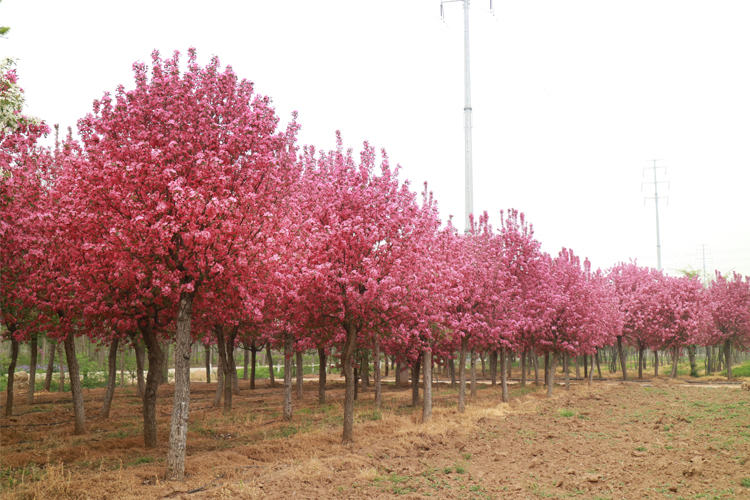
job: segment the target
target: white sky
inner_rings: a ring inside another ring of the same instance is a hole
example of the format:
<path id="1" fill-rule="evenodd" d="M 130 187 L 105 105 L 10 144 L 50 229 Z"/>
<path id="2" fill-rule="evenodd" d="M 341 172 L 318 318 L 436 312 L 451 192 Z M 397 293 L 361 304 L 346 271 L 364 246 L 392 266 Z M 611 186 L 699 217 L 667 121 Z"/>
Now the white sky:
<path id="1" fill-rule="evenodd" d="M 641 265 L 657 266 L 654 203 L 642 199 L 653 194 L 653 185 L 641 186 L 643 170 L 654 157 L 669 167 L 659 195 L 669 195 L 669 204 L 660 204 L 662 264 L 670 272 L 690 266 L 702 270 L 702 247 L 705 243 L 706 268 L 750 274 L 750 70 L 748 66 L 750 2 L 632 1 L 495 0 L 495 18 L 488 12 L 489 0 L 471 2 L 471 45 L 475 211 L 487 210 L 497 226 L 499 209 L 514 207 L 526 213 L 546 251 L 555 254 L 565 245 L 602 268 L 635 257 Z M 463 16 L 461 3 L 445 4 L 445 24 L 439 18 L 439 0 L 201 1 L 4 0 L 0 6 L 0 24 L 12 27 L 8 38 L 0 41 L 0 56 L 17 56 L 20 81 L 26 92 L 29 113 L 66 127 L 91 110 L 92 101 L 121 83 L 132 87 L 132 62 L 149 60 L 153 48 L 166 55 L 195 46 L 203 64 L 214 54 L 256 85 L 257 92 L 271 96 L 283 121 L 294 109 L 300 112 L 300 142 L 327 149 L 334 147 L 336 128 L 342 131 L 345 143 L 359 152 L 363 140 L 385 149 L 418 191 L 426 180 L 439 201 L 443 218 L 452 213 L 463 228 Z"/>

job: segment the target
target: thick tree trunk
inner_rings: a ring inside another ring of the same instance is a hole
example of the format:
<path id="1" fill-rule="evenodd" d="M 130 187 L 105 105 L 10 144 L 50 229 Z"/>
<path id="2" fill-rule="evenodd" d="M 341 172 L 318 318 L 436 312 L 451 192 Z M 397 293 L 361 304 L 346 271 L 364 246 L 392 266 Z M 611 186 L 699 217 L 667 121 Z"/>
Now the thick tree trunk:
<path id="1" fill-rule="evenodd" d="M 303 357 L 303 353 L 300 351 L 296 351 L 296 365 L 297 369 L 296 378 L 296 395 L 298 399 L 303 399 L 303 378 L 304 374 Z"/>
<path id="2" fill-rule="evenodd" d="M 117 370 L 117 352 L 119 343 L 119 339 L 115 337 L 110 346 L 108 360 L 108 378 L 107 387 L 104 398 L 103 404 L 100 411 L 100 418 L 109 418 L 110 409 L 115 390 Z"/>
<path id="3" fill-rule="evenodd" d="M 621 366 L 623 375 L 623 380 L 627 380 L 627 361 L 626 361 L 624 349 L 622 341 L 622 336 L 617 336 L 617 347 Z"/>
<path id="4" fill-rule="evenodd" d="M 29 405 L 33 404 L 34 399 L 36 375 L 38 348 L 38 335 L 32 333 L 30 343 L 30 354 L 29 377 L 29 381 L 26 401 Z"/>
<path id="5" fill-rule="evenodd" d="M 424 398 L 423 399 L 423 423 L 429 422 L 432 412 L 432 354 L 429 350 L 425 350 L 423 353 L 424 372 L 423 377 L 424 386 L 423 391 Z"/>
<path id="6" fill-rule="evenodd" d="M 471 353 L 470 366 L 471 370 L 470 374 L 471 378 L 471 397 L 474 398 L 476 397 L 477 385 L 476 363 L 477 359 L 476 350 L 472 348 Z"/>
<path id="7" fill-rule="evenodd" d="M 144 443 L 146 448 L 156 448 L 158 445 L 157 434 L 156 411 L 156 403 L 159 380 L 161 377 L 161 364 L 163 357 L 161 351 L 161 346 L 153 330 L 153 326 L 149 320 L 142 322 L 139 326 L 146 348 L 149 364 L 148 370 L 145 383 L 143 399 Z M 136 357 L 138 360 L 138 343 L 133 343 L 136 350 Z"/>
<path id="8" fill-rule="evenodd" d="M 506 346 L 501 347 L 500 360 L 501 365 L 500 367 L 501 379 L 502 397 L 502 401 L 506 403 L 508 402 L 507 372 L 507 363 Z"/>
<path id="9" fill-rule="evenodd" d="M 270 344 L 267 348 L 267 357 L 269 368 L 269 383 L 271 388 L 275 388 L 274 367 L 272 355 Z"/>
<path id="10" fill-rule="evenodd" d="M 459 385 L 458 408 L 459 413 L 465 413 L 466 391 L 466 358 L 468 347 L 468 336 L 464 335 L 461 340 L 461 347 L 459 357 Z"/>
<path id="11" fill-rule="evenodd" d="M 219 356 L 217 367 L 217 385 L 212 406 L 215 408 L 219 406 L 221 402 L 222 397 L 224 393 L 225 381 L 225 376 L 223 360 L 221 356 Z"/>
<path id="12" fill-rule="evenodd" d="M 194 292 L 181 292 L 176 323 L 176 339 L 174 356 L 175 362 L 175 392 L 168 451 L 167 456 L 166 479 L 182 481 L 185 477 L 185 460 L 190 398 L 190 386 L 191 326 Z"/>
<path id="13" fill-rule="evenodd" d="M 673 364 L 671 374 L 671 378 L 676 380 L 677 376 L 678 362 L 680 348 L 678 346 L 674 346 L 676 347 L 673 347 Z"/>
<path id="14" fill-rule="evenodd" d="M 294 341 L 294 334 L 291 332 L 285 332 L 284 337 L 284 381 L 283 404 L 283 421 L 292 421 L 292 379 L 293 363 Z"/>
<path id="15" fill-rule="evenodd" d="M 727 380 L 733 380 L 732 370 L 731 351 L 731 340 L 726 340 L 724 344 L 724 354 L 726 362 Z"/>
<path id="16" fill-rule="evenodd" d="M 419 382 L 420 370 L 421 366 L 420 362 L 421 356 L 412 364 L 411 371 L 412 403 L 412 407 L 416 408 L 419 404 Z"/>
<path id="17" fill-rule="evenodd" d="M 526 364 L 527 358 L 527 353 L 523 350 L 520 357 L 521 379 L 520 386 L 525 388 L 527 377 L 527 368 Z"/>
<path id="18" fill-rule="evenodd" d="M 206 383 L 209 384 L 211 383 L 211 362 L 210 364 L 211 350 L 209 344 L 204 344 L 204 361 L 206 373 Z"/>
<path id="19" fill-rule="evenodd" d="M 546 358 L 548 359 L 549 363 L 547 374 L 547 397 L 551 398 L 553 394 L 556 367 L 557 363 L 557 357 L 555 352 L 551 353 L 552 354 L 547 354 Z"/>
<path id="20" fill-rule="evenodd" d="M 380 344 L 379 339 L 376 338 L 374 344 L 374 360 L 373 367 L 374 373 L 375 395 L 375 402 L 376 408 L 380 409 L 382 405 L 381 377 L 380 362 Z M 386 367 L 387 365 L 387 357 L 386 359 Z"/>
<path id="21" fill-rule="evenodd" d="M 401 388 L 401 365 L 399 361 L 396 365 L 394 370 L 395 374 L 395 382 L 394 386 L 397 388 Z"/>
<path id="22" fill-rule="evenodd" d="M 319 391 L 318 389 L 319 404 L 323 405 L 326 401 L 326 375 L 327 357 L 325 352 L 325 348 L 320 347 L 322 348 L 318 348 L 318 352 L 320 364 L 319 369 Z"/>
<path id="23" fill-rule="evenodd" d="M 563 366 L 565 378 L 565 387 L 566 391 L 570 391 L 570 385 L 569 362 L 569 355 L 567 351 L 564 353 L 563 362 Z"/>
<path id="24" fill-rule="evenodd" d="M 345 391 L 344 408 L 343 432 L 342 443 L 347 444 L 353 442 L 353 424 L 354 402 L 354 384 L 355 386 L 354 372 L 352 364 L 352 355 L 356 346 L 357 332 L 356 326 L 353 323 L 347 322 L 343 325 L 346 332 L 346 338 L 344 348 L 341 357 L 342 365 L 344 373 L 346 387 Z"/>
<path id="25" fill-rule="evenodd" d="M 491 386 L 496 386 L 497 382 L 497 374 L 498 354 L 497 350 L 494 349 L 489 352 L 489 365 L 491 382 Z"/>
<path id="26" fill-rule="evenodd" d="M 50 392 L 52 377 L 54 366 L 55 353 L 57 349 L 56 344 L 52 344 L 50 340 L 47 343 L 47 348 L 49 349 L 47 370 L 44 385 L 44 389 L 46 392 Z"/>
<path id="27" fill-rule="evenodd" d="M 15 369 L 17 361 L 19 349 L 19 343 L 13 337 L 13 333 L 16 329 L 10 330 L 11 336 L 11 361 L 8 368 L 8 377 L 6 389 L 7 398 L 6 396 L 5 416 L 8 417 L 12 416 L 13 407 L 14 383 L 14 379 Z"/>
<path id="28" fill-rule="evenodd" d="M 66 357 L 70 379 L 75 423 L 74 434 L 79 435 L 85 434 L 85 415 L 81 384 L 79 374 L 79 369 L 75 349 L 74 336 L 69 333 L 64 342 Z"/>

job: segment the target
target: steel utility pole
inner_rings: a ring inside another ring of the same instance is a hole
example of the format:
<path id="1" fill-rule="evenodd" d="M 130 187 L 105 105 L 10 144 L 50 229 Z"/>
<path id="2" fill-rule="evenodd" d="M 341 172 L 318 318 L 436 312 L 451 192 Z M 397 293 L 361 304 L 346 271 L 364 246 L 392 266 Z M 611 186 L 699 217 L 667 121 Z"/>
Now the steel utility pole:
<path id="1" fill-rule="evenodd" d="M 660 272 L 662 270 L 661 259 L 660 231 L 659 222 L 659 213 L 658 209 L 659 203 L 658 184 L 663 183 L 668 183 L 668 181 L 657 181 L 657 169 L 664 168 L 666 175 L 666 166 L 657 166 L 657 162 L 662 160 L 653 159 L 653 167 L 644 167 L 644 174 L 646 169 L 652 169 L 654 173 L 654 182 L 644 182 L 647 184 L 654 183 L 655 197 L 647 197 L 646 199 L 655 199 L 656 217 L 656 225 L 657 247 L 657 267 Z M 645 198 L 644 200 L 644 206 L 645 204 Z"/>
<path id="2" fill-rule="evenodd" d="M 470 220 L 470 215 L 474 213 L 473 200 L 472 126 L 471 88 L 470 81 L 470 47 L 469 24 L 469 8 L 470 0 L 441 0 L 441 18 L 444 19 L 444 14 L 443 5 L 446 3 L 451 3 L 459 1 L 463 2 L 464 20 L 464 89 L 465 93 L 464 106 L 465 158 L 465 232 L 467 235 L 471 229 Z M 492 1 L 490 1 L 490 8 L 492 11 Z"/>

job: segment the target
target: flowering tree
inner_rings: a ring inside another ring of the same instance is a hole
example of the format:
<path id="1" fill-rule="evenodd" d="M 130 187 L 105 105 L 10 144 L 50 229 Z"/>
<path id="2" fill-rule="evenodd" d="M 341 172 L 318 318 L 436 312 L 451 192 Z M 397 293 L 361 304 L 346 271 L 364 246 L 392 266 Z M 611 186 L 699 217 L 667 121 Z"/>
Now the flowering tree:
<path id="1" fill-rule="evenodd" d="M 197 294 L 217 281 L 232 283 L 252 311 L 260 298 L 247 295 L 243 283 L 264 253 L 267 243 L 280 233 L 276 216 L 281 200 L 289 196 L 295 169 L 294 138 L 297 126 L 293 121 L 285 133 L 277 133 L 277 120 L 268 98 L 254 95 L 252 83 L 238 78 L 229 66 L 222 71 L 217 57 L 204 68 L 197 64 L 195 50 L 190 50 L 186 73 L 179 72 L 179 53 L 164 61 L 155 51 L 150 79 L 145 64 L 134 64 L 135 88 L 129 91 L 119 87 L 114 98 L 108 94 L 94 104 L 93 113 L 78 121 L 83 152 L 68 159 L 67 169 L 81 195 L 80 211 L 102 230 L 89 240 L 112 251 L 113 266 L 139 282 L 135 288 L 150 296 L 176 297 L 175 396 L 167 464 L 167 479 L 183 479 L 189 403 L 189 366 L 193 305 Z"/>
<path id="2" fill-rule="evenodd" d="M 733 379 L 731 368 L 731 350 L 733 346 L 738 349 L 745 350 L 750 346 L 750 279 L 735 272 L 730 279 L 717 272 L 715 280 L 711 284 L 708 290 L 709 298 L 709 305 L 713 326 L 708 331 L 710 337 L 706 341 L 712 345 L 723 342 L 727 369 L 727 379 Z"/>

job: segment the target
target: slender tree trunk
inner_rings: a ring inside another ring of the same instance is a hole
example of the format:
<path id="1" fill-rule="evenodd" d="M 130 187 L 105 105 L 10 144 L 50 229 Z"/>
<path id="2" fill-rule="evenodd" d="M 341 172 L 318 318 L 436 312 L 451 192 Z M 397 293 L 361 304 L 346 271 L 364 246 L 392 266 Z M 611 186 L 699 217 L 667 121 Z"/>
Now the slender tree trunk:
<path id="1" fill-rule="evenodd" d="M 272 354 L 270 344 L 267 348 L 267 358 L 269 366 L 269 375 L 270 387 L 275 389 L 274 368 Z"/>
<path id="2" fill-rule="evenodd" d="M 583 358 L 584 378 L 588 378 L 588 374 L 589 370 L 588 369 L 588 356 L 584 354 Z"/>
<path id="3" fill-rule="evenodd" d="M 257 351 L 254 339 L 251 344 L 251 364 L 250 385 L 250 389 L 253 390 L 255 389 L 256 369 L 256 355 Z"/>
<path id="4" fill-rule="evenodd" d="M 506 403 L 508 402 L 507 372 L 507 363 L 506 346 L 501 346 L 500 361 L 501 365 L 500 367 L 501 379 L 502 397 L 502 401 Z"/>
<path id="5" fill-rule="evenodd" d="M 303 399 L 303 378 L 304 374 L 303 355 L 302 351 L 297 351 L 296 354 L 297 377 L 296 378 L 296 394 L 298 399 Z"/>
<path id="6" fill-rule="evenodd" d="M 44 390 L 47 392 L 50 392 L 52 377 L 54 366 L 55 353 L 57 349 L 56 344 L 52 344 L 49 340 L 47 344 L 49 351 L 48 358 L 48 362 L 44 386 Z"/>
<path id="7" fill-rule="evenodd" d="M 547 373 L 547 397 L 551 398 L 553 394 L 556 367 L 557 361 L 557 357 L 555 352 L 545 355 L 549 363 Z"/>
<path id="8" fill-rule="evenodd" d="M 674 345 L 673 350 L 673 364 L 671 373 L 671 377 L 672 379 L 676 379 L 677 377 L 677 373 L 679 353 L 679 347 Z"/>
<path id="9" fill-rule="evenodd" d="M 248 376 L 249 360 L 250 354 L 248 349 L 247 348 L 243 348 L 244 357 L 243 368 L 243 380 L 248 380 Z"/>
<path id="10" fill-rule="evenodd" d="M 455 362 L 453 358 L 451 357 L 448 362 L 449 373 L 451 381 L 451 386 L 450 384 L 451 389 L 455 389 L 457 382 L 456 377 Z"/>
<path id="11" fill-rule="evenodd" d="M 381 375 L 380 364 L 380 343 L 379 338 L 376 338 L 374 344 L 374 362 L 373 367 L 374 373 L 375 395 L 375 402 L 376 408 L 380 409 L 382 405 Z M 387 357 L 386 359 L 386 367 L 387 365 Z"/>
<path id="12" fill-rule="evenodd" d="M 538 362 L 538 354 L 534 351 L 532 358 L 535 375 L 535 384 L 538 388 L 540 386 Z"/>
<path id="13" fill-rule="evenodd" d="M 175 367 L 175 392 L 168 451 L 167 456 L 166 479 L 181 481 L 185 479 L 185 459 L 190 397 L 190 356 L 192 308 L 194 292 L 181 292 L 176 322 Z"/>
<path id="14" fill-rule="evenodd" d="M 319 404 L 323 405 L 326 401 L 326 375 L 327 357 L 325 352 L 325 348 L 321 347 L 318 350 L 320 364 L 319 369 L 319 391 L 318 389 Z"/>
<path id="15" fill-rule="evenodd" d="M 476 397 L 477 386 L 476 363 L 477 359 L 476 350 L 472 349 L 470 352 L 471 358 L 470 357 L 471 379 L 471 397 L 474 398 Z"/>
<path id="16" fill-rule="evenodd" d="M 65 375 L 64 358 L 63 353 L 64 355 L 63 344 L 58 342 L 59 373 L 59 381 L 58 392 L 61 393 L 65 392 L 64 388 L 65 382 Z"/>
<path id="17" fill-rule="evenodd" d="M 103 403 L 99 414 L 100 418 L 109 418 L 110 409 L 115 390 L 117 371 L 117 352 L 119 343 L 119 339 L 115 337 L 110 346 L 108 360 L 108 381 Z"/>
<path id="18" fill-rule="evenodd" d="M 10 330 L 11 344 L 11 361 L 8 368 L 8 377 L 6 390 L 7 398 L 6 396 L 5 416 L 8 417 L 12 416 L 13 406 L 14 375 L 19 351 L 19 342 L 12 337 L 15 329 Z"/>
<path id="19" fill-rule="evenodd" d="M 69 333 L 64 342 L 66 357 L 70 379 L 73 404 L 75 425 L 74 434 L 81 435 L 86 433 L 85 424 L 85 416 L 83 399 L 82 394 L 82 390 L 77 359 L 75 349 L 74 336 Z"/>
<path id="20" fill-rule="evenodd" d="M 124 373 L 126 352 L 124 349 L 121 357 L 120 360 L 120 387 L 121 389 L 125 387 L 125 380 Z"/>
<path id="21" fill-rule="evenodd" d="M 576 377 L 576 378 L 580 378 L 580 371 L 579 356 L 575 356 L 574 363 L 575 363 Z"/>
<path id="22" fill-rule="evenodd" d="M 563 358 L 565 381 L 565 387 L 566 391 L 570 391 L 570 385 L 569 362 L 569 355 L 567 351 L 566 351 Z"/>
<path id="23" fill-rule="evenodd" d="M 724 354 L 726 362 L 727 380 L 733 380 L 732 370 L 731 351 L 731 340 L 726 340 L 724 344 Z"/>
<path id="24" fill-rule="evenodd" d="M 478 355 L 482 367 L 481 372 L 483 378 L 486 377 L 485 372 L 486 374 L 485 367 L 485 353 L 481 351 Z"/>
<path id="25" fill-rule="evenodd" d="M 361 374 L 362 380 L 362 392 L 366 392 L 370 384 L 369 375 L 369 350 L 365 350 L 362 354 Z"/>
<path id="26" fill-rule="evenodd" d="M 432 412 L 432 353 L 427 348 L 423 352 L 423 359 L 424 369 L 423 380 L 424 384 L 423 393 L 424 397 L 423 402 L 423 423 L 429 422 Z"/>
<path id="27" fill-rule="evenodd" d="M 658 349 L 657 349 L 653 351 L 654 355 L 654 375 L 657 376 L 659 375 L 659 360 Z"/>
<path id="28" fill-rule="evenodd" d="M 527 358 L 527 353 L 523 350 L 520 357 L 521 379 L 520 386 L 525 388 L 527 377 L 527 368 L 526 364 Z"/>
<path id="29" fill-rule="evenodd" d="M 459 386 L 458 409 L 459 413 L 465 413 L 466 389 L 466 358 L 468 347 L 468 335 L 463 335 L 461 342 L 461 348 L 459 356 Z"/>
<path id="30" fill-rule="evenodd" d="M 397 388 L 401 388 L 401 366 L 400 362 L 396 363 L 395 372 L 395 382 L 394 386 Z"/>
<path id="31" fill-rule="evenodd" d="M 600 364 L 599 355 L 599 349 L 597 348 L 594 358 L 596 362 L 596 366 L 598 375 L 601 380 L 602 376 Z M 592 365 L 592 371 L 593 369 L 593 363 Z"/>
<path id="32" fill-rule="evenodd" d="M 591 355 L 591 365 L 590 369 L 588 373 L 588 385 L 591 386 L 593 381 L 594 367 L 594 355 Z M 586 359 L 585 356 L 584 359 Z"/>
<path id="33" fill-rule="evenodd" d="M 493 349 L 489 354 L 489 365 L 491 382 L 491 386 L 496 386 L 497 382 L 497 370 L 498 354 L 497 350 Z"/>
<path id="34" fill-rule="evenodd" d="M 294 340 L 294 334 L 290 331 L 285 333 L 284 338 L 284 359 L 285 363 L 284 378 L 283 407 L 283 421 L 292 421 L 292 379 Z"/>
<path id="35" fill-rule="evenodd" d="M 149 364 L 144 389 L 143 401 L 144 439 L 145 448 L 154 448 L 158 447 L 157 433 L 156 410 L 156 403 L 159 380 L 161 377 L 161 364 L 163 357 L 161 351 L 161 346 L 153 330 L 153 326 L 149 320 L 140 323 L 139 326 L 146 348 Z M 136 356 L 138 360 L 137 343 L 133 343 L 136 350 Z"/>
<path id="36" fill-rule="evenodd" d="M 706 367 L 707 365 L 706 371 L 706 375 L 711 375 L 713 371 L 713 365 L 712 367 L 713 359 L 713 346 L 710 346 L 706 347 Z"/>
<path id="37" fill-rule="evenodd" d="M 544 375 L 545 385 L 548 385 L 549 375 L 550 356 L 549 353 L 545 353 L 544 360 Z"/>
<path id="38" fill-rule="evenodd" d="M 204 344 L 204 361 L 206 373 L 206 383 L 209 384 L 211 383 L 211 364 L 210 360 L 211 356 L 211 349 L 209 344 Z"/>
<path id="39" fill-rule="evenodd" d="M 690 374 L 691 377 L 698 377 L 698 372 L 696 360 L 696 345 L 688 345 L 687 348 L 688 355 L 691 369 Z"/>
<path id="40" fill-rule="evenodd" d="M 627 363 L 623 346 L 622 340 L 622 336 L 617 336 L 617 347 L 621 366 L 623 375 L 623 380 L 627 380 Z"/>
<path id="41" fill-rule="evenodd" d="M 235 344 L 238 328 L 236 325 L 231 331 L 229 340 L 227 345 L 231 376 L 232 383 L 231 387 L 234 395 L 240 395 L 239 382 L 239 377 L 237 373 L 236 356 L 236 351 Z"/>
<path id="42" fill-rule="evenodd" d="M 231 359 L 232 347 L 231 337 L 227 340 L 224 327 L 218 324 L 214 329 L 217 340 L 217 346 L 219 357 L 219 366 L 223 374 L 223 393 L 224 399 L 223 414 L 227 414 L 232 410 L 233 398 L 232 360 Z M 214 403 L 217 403 L 217 399 L 215 396 Z"/>
<path id="43" fill-rule="evenodd" d="M 419 387 L 420 363 L 420 357 L 412 365 L 411 370 L 411 374 L 412 382 L 411 380 L 412 392 L 412 407 L 416 408 L 419 404 Z"/>
<path id="44" fill-rule="evenodd" d="M 354 402 L 354 384 L 355 386 L 354 372 L 352 364 L 352 355 L 356 346 L 357 330 L 355 325 L 350 322 L 345 322 L 343 326 L 346 332 L 346 338 L 344 348 L 341 355 L 342 365 L 344 372 L 346 388 L 345 390 L 344 409 L 343 432 L 342 443 L 347 444 L 353 442 L 353 424 Z"/>
<path id="45" fill-rule="evenodd" d="M 38 348 L 38 335 L 32 333 L 30 343 L 30 355 L 29 378 L 29 382 L 27 394 L 27 404 L 33 404 L 34 399 L 36 375 Z"/>
<path id="46" fill-rule="evenodd" d="M 142 345 L 137 342 L 133 342 L 133 348 L 135 353 L 136 361 L 137 387 L 138 398 L 143 399 L 145 395 L 147 382 L 144 376 L 144 367 L 146 354 Z"/>
<path id="47" fill-rule="evenodd" d="M 357 365 L 353 366 L 354 382 L 354 399 L 355 401 L 359 398 L 358 397 L 359 379 L 360 373 L 357 366 L 355 366 Z"/>
<path id="48" fill-rule="evenodd" d="M 643 362 L 644 346 L 640 344 L 639 343 L 638 356 L 638 378 L 640 381 L 643 377 Z"/>

